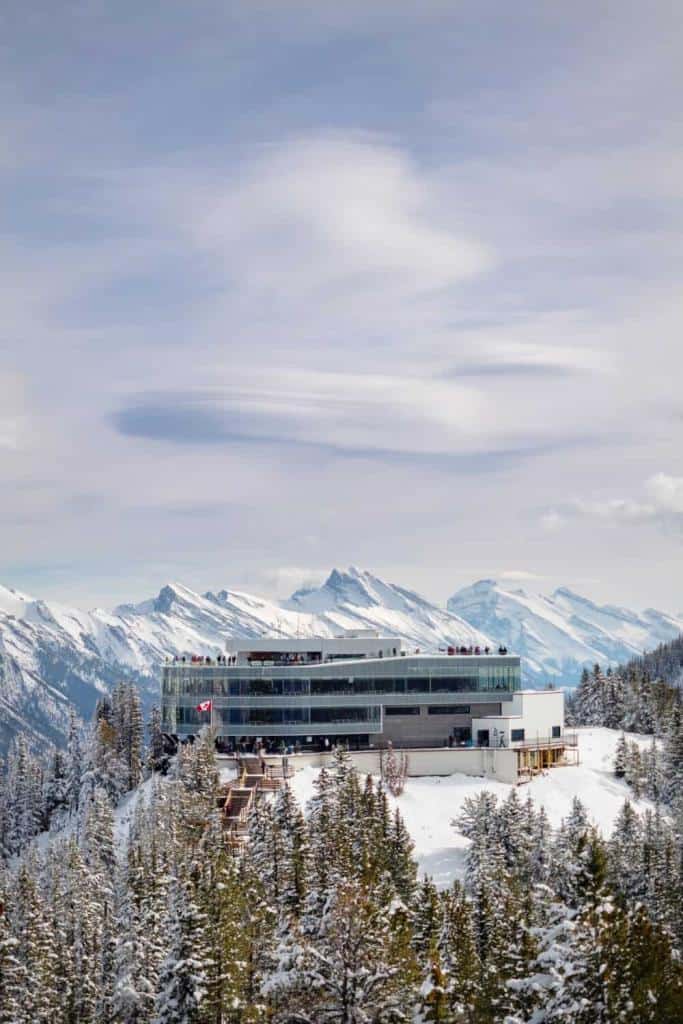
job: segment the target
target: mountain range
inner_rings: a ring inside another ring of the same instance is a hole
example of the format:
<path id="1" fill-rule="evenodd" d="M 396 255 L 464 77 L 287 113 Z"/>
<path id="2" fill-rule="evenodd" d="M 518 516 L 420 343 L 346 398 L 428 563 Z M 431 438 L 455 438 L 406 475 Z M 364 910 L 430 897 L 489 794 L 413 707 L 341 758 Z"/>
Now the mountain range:
<path id="1" fill-rule="evenodd" d="M 443 608 L 408 589 L 387 582 L 369 572 L 350 567 L 346 572 L 334 569 L 320 587 L 299 589 L 286 601 L 272 601 L 233 589 L 199 594 L 180 584 L 165 585 L 156 597 L 139 603 L 121 605 L 110 612 L 99 609 L 85 612 L 0 586 L 0 748 L 5 748 L 13 734 L 23 729 L 37 741 L 63 742 L 71 707 L 89 718 L 96 699 L 121 678 L 138 683 L 148 706 L 158 699 L 160 666 L 165 657 L 190 653 L 215 654 L 236 638 L 266 635 L 282 636 L 333 635 L 344 629 L 371 628 L 401 636 L 424 651 L 452 644 L 503 644 L 522 656 L 526 685 L 575 685 L 583 665 L 620 663 L 683 632 L 683 618 L 650 609 L 640 613 L 614 606 L 601 606 L 563 587 L 546 596 L 506 588 L 493 580 L 483 580 L 457 591 Z"/>

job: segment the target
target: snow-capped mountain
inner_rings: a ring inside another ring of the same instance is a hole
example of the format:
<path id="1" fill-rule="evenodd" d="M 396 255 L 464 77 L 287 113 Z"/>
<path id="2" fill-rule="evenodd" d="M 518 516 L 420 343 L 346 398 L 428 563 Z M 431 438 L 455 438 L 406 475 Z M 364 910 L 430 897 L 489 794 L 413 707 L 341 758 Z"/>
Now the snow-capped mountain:
<path id="1" fill-rule="evenodd" d="M 5 747 L 12 734 L 23 729 L 41 740 L 60 741 L 66 733 L 70 705 L 89 718 L 97 698 L 120 679 L 136 680 L 148 704 L 158 699 L 159 667 L 167 655 L 193 653 L 214 655 L 236 638 L 266 635 L 334 635 L 342 629 L 374 627 L 386 632 L 399 634 L 422 648 L 433 648 L 455 640 L 465 643 L 481 643 L 485 638 L 457 617 L 410 592 L 353 569 L 344 574 L 334 570 L 324 586 L 281 604 L 229 589 L 201 595 L 180 584 L 167 584 L 156 597 L 137 604 L 123 604 L 110 613 L 99 609 L 87 612 L 40 600 L 7 588 L 0 588 L 0 748 Z"/>
<path id="2" fill-rule="evenodd" d="M 298 590 L 285 604 L 288 609 L 311 613 L 333 634 L 341 629 L 375 628 L 390 635 L 398 635 L 424 649 L 432 649 L 452 643 L 485 645 L 492 643 L 485 632 L 473 626 L 457 614 L 446 610 L 430 602 L 413 591 L 386 582 L 366 571 L 352 567 L 344 572 L 334 569 L 321 587 Z"/>
<path id="3" fill-rule="evenodd" d="M 522 656 L 526 681 L 536 686 L 548 682 L 574 684 L 583 666 L 621 663 L 679 635 L 683 630 L 683 619 L 650 609 L 642 613 L 611 605 L 599 605 L 563 586 L 547 596 L 530 593 L 522 589 L 507 589 L 493 580 L 482 580 L 455 593 L 448 601 L 447 608 Z"/>
<path id="4" fill-rule="evenodd" d="M 322 586 L 296 591 L 288 601 L 276 602 L 228 588 L 201 595 L 180 584 L 167 584 L 155 597 L 137 604 L 124 604 L 110 612 L 99 609 L 85 612 L 0 587 L 0 751 L 16 731 L 26 731 L 39 741 L 61 741 L 65 737 L 70 706 L 89 718 L 97 697 L 122 678 L 137 681 L 148 705 L 158 700 L 160 666 L 167 655 L 195 653 L 213 655 L 243 637 L 268 635 L 281 636 L 331 635 L 353 628 L 371 628 L 400 636 L 425 651 L 451 644 L 504 644 L 522 656 L 526 683 L 576 683 L 582 665 L 623 661 L 683 632 L 683 620 L 650 609 L 640 614 L 624 609 L 597 605 L 563 587 L 547 598 L 507 589 L 485 580 L 456 593 L 445 609 L 404 588 L 353 567 L 345 571 L 333 570 Z"/>

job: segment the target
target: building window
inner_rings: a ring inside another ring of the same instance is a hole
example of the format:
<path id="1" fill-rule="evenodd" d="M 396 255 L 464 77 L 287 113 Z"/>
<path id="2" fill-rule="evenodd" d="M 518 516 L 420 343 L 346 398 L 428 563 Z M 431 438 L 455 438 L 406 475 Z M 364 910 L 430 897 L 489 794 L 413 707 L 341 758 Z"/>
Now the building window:
<path id="1" fill-rule="evenodd" d="M 457 678 L 449 677 L 432 677 L 431 682 L 431 693 L 440 693 L 476 692 L 481 690 L 479 676 L 470 676 Z"/>
<path id="2" fill-rule="evenodd" d="M 311 723 L 337 723 L 371 721 L 379 719 L 379 709 L 374 707 L 337 707 L 335 708 L 311 708 Z"/>
<path id="3" fill-rule="evenodd" d="M 525 730 L 518 728 L 511 730 L 511 742 L 519 742 L 524 741 L 525 737 Z"/>
<path id="4" fill-rule="evenodd" d="M 552 737 L 555 738 L 560 738 L 561 736 L 561 726 L 557 725 L 552 727 Z"/>
<path id="5" fill-rule="evenodd" d="M 385 707 L 384 712 L 385 716 L 389 717 L 392 716 L 403 716 L 420 715 L 420 706 L 408 706 L 406 707 Z"/>
<path id="6" fill-rule="evenodd" d="M 324 679 L 315 679 L 311 680 L 311 695 L 354 694 L 354 685 L 351 679 L 347 678 L 326 678 Z"/>
<path id="7" fill-rule="evenodd" d="M 428 708 L 428 714 L 433 715 L 465 715 L 470 713 L 470 705 L 435 705 Z"/>

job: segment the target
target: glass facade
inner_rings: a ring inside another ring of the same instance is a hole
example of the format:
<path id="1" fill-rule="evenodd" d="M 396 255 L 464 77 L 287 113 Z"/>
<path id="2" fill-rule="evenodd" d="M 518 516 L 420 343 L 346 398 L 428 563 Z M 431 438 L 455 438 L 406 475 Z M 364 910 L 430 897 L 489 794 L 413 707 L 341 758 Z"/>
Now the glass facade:
<path id="1" fill-rule="evenodd" d="M 516 656 L 406 656 L 287 665 L 201 665 L 175 662 L 164 665 L 162 683 L 162 722 L 166 732 L 182 735 L 194 733 L 210 720 L 220 735 L 234 738 L 264 734 L 283 736 L 307 733 L 321 737 L 327 733 L 381 734 L 384 716 L 418 716 L 422 705 L 432 714 L 468 714 L 470 705 L 443 702 L 449 694 L 465 695 L 467 700 L 482 704 L 508 701 L 520 686 L 520 661 Z M 207 699 L 213 702 L 212 714 L 196 712 L 196 704 Z"/>
<path id="2" fill-rule="evenodd" d="M 164 672 L 163 694 L 169 696 L 201 696 L 205 698 L 215 696 L 251 697 L 270 696 L 323 696 L 363 694 L 448 693 L 471 692 L 512 691 L 519 689 L 519 672 L 512 669 L 502 673 L 432 675 L 425 672 L 407 677 L 381 676 L 366 678 L 359 676 L 278 679 L 265 676 L 253 679 L 228 678 L 214 673 L 203 674 L 199 671 L 188 671 L 186 676 L 175 665 Z"/>

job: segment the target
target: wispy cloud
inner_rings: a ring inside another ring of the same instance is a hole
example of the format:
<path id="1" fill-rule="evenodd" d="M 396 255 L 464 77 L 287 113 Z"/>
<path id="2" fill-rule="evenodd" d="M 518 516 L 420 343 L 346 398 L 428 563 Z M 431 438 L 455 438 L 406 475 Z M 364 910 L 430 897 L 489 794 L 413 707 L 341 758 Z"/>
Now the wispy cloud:
<path id="1" fill-rule="evenodd" d="M 645 524 L 654 523 L 666 526 L 673 525 L 683 527 L 683 477 L 677 477 L 660 471 L 644 482 L 641 495 L 634 497 L 612 497 L 604 499 L 576 498 L 555 509 L 548 509 L 541 517 L 541 523 L 545 529 L 554 530 L 560 528 L 572 519 L 587 518 L 617 524 Z"/>
<path id="2" fill-rule="evenodd" d="M 681 229 L 680 12 L 662 0 L 624 14 L 583 0 L 539 13 L 538 3 L 495 4 L 491 17 L 473 2 L 381 5 L 281 2 L 166 4 L 163 15 L 122 0 L 114 14 L 101 4 L 56 3 L 41 6 L 41 33 L 29 8 L 13 4 L 3 24 L 6 46 L 0 76 L 0 181 L 9 199 L 1 227 L 0 463 L 4 483 L 0 527 L 14 563 L 74 565 L 73 589 L 103 571 L 102 602 L 111 588 L 111 565 L 155 586 L 162 572 L 206 588 L 276 566 L 321 566 L 349 560 L 383 565 L 390 575 L 451 593 L 455 570 L 463 583 L 489 565 L 530 565 L 555 579 L 578 572 L 614 582 L 610 599 L 641 602 L 635 587 L 648 588 L 650 602 L 675 587 L 666 566 L 674 550 L 683 423 L 680 417 Z M 660 525 L 634 553 L 632 529 L 645 522 Z"/>

